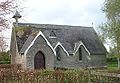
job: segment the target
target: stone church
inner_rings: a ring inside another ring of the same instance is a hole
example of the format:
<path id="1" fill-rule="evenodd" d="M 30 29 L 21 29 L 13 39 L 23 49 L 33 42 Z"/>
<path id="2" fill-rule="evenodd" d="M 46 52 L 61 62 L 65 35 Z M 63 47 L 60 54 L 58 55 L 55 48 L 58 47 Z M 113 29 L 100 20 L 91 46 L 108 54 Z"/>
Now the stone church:
<path id="1" fill-rule="evenodd" d="M 10 49 L 11 59 L 11 64 L 21 64 L 23 69 L 50 69 L 59 68 L 76 69 L 88 67 L 95 67 L 93 68 L 100 67 L 105 67 L 106 65 L 106 54 L 107 52 L 104 46 L 98 37 L 98 36 L 93 27 L 77 26 L 61 25 L 47 24 L 43 24 L 23 23 L 18 23 L 18 18 L 21 18 L 20 14 L 17 11 L 16 14 L 12 17 L 16 19 L 16 22 L 12 24 L 15 26 L 12 28 L 11 43 Z"/>

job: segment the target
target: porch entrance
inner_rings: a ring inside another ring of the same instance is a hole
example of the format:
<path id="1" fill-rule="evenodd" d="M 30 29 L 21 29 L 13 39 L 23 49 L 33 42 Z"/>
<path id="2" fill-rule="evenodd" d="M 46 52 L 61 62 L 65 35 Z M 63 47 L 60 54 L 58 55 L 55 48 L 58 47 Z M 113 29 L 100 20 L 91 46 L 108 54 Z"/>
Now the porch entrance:
<path id="1" fill-rule="evenodd" d="M 44 54 L 40 51 L 38 52 L 37 52 L 34 58 L 34 69 L 45 69 L 45 58 Z"/>

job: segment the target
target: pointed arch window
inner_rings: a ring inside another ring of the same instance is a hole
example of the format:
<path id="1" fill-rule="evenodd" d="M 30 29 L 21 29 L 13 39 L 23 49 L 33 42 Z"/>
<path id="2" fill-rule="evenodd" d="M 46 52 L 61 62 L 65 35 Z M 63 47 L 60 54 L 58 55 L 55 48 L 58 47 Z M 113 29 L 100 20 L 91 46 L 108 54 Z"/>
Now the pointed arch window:
<path id="1" fill-rule="evenodd" d="M 82 46 L 83 48 L 82 44 L 79 48 L 79 60 L 82 60 Z"/>
<path id="2" fill-rule="evenodd" d="M 59 62 L 61 60 L 60 51 L 60 46 L 57 46 L 56 51 L 56 58 Z"/>

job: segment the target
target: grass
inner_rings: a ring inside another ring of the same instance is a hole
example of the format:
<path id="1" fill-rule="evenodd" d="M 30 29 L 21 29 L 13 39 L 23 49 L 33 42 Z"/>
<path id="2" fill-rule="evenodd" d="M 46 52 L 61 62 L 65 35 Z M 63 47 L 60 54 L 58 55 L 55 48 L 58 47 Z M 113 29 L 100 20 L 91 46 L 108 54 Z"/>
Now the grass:
<path id="1" fill-rule="evenodd" d="M 0 61 L 0 64 L 10 64 L 12 62 L 10 61 Z"/>
<path id="2" fill-rule="evenodd" d="M 115 70 L 119 67 L 117 67 L 117 64 L 118 66 L 117 61 L 110 61 L 112 62 L 107 62 L 107 68 L 111 70 Z"/>

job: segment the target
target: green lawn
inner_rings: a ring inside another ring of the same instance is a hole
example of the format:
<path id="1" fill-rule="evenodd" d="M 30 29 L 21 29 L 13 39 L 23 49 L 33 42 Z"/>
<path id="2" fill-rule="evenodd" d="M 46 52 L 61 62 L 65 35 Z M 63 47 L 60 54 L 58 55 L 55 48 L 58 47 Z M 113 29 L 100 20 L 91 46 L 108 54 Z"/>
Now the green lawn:
<path id="1" fill-rule="evenodd" d="M 115 62 L 112 61 L 111 62 L 107 62 L 107 65 L 108 69 L 117 69 L 117 61 L 113 61 Z"/>

